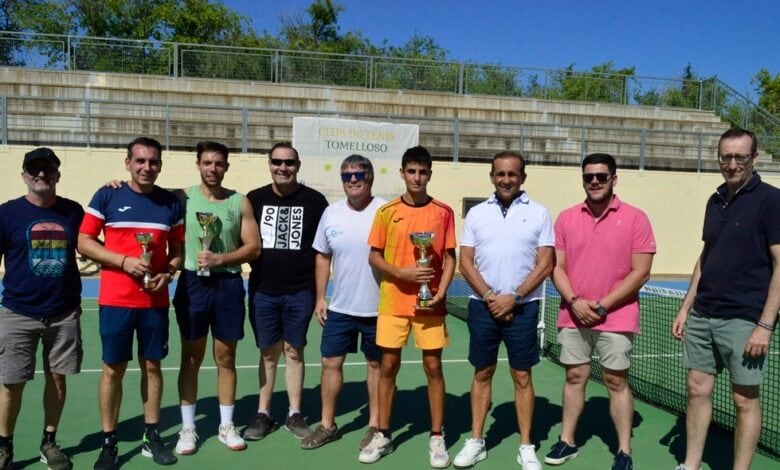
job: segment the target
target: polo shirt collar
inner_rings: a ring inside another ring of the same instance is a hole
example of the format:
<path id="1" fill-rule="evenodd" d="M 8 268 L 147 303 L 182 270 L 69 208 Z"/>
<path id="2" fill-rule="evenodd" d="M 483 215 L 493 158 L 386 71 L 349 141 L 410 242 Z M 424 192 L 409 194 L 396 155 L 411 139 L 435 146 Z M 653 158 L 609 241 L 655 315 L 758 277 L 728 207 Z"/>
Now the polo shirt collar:
<path id="1" fill-rule="evenodd" d="M 607 208 L 601 218 L 603 218 L 606 213 L 618 210 L 622 204 L 622 202 L 617 195 L 613 193 L 613 197 L 612 200 Z M 586 212 L 592 216 L 590 209 L 587 204 L 587 201 L 583 201 L 579 206 L 581 211 Z"/>
<path id="2" fill-rule="evenodd" d="M 740 188 L 734 196 L 735 198 L 742 194 L 746 192 L 750 192 L 756 188 L 761 182 L 761 178 L 758 172 L 754 170 L 752 176 L 744 186 Z M 724 201 L 728 199 L 728 188 L 725 182 L 716 188 L 715 195 Z"/>
<path id="3" fill-rule="evenodd" d="M 526 191 L 521 191 L 518 196 L 514 199 L 510 205 L 510 208 L 518 204 L 527 204 L 531 201 Z M 502 205 L 501 201 L 499 200 L 494 192 L 488 200 L 488 204 L 495 204 Z"/>

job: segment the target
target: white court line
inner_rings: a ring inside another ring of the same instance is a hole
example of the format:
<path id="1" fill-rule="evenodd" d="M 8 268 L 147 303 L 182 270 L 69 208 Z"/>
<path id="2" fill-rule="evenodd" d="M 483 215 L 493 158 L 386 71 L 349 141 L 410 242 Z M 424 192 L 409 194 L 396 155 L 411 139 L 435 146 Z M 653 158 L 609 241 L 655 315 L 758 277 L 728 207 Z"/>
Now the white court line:
<path id="1" fill-rule="evenodd" d="M 441 363 L 468 363 L 468 359 L 443 359 Z M 343 366 L 365 366 L 366 362 L 345 362 Z M 80 373 L 101 373 L 103 369 L 82 369 Z M 248 369 L 257 368 L 259 365 L 237 365 L 235 369 Z M 422 364 L 422 360 L 403 360 L 401 364 Z M 304 367 L 314 368 L 321 367 L 321 363 L 306 363 Z M 216 366 L 201 366 L 199 370 L 217 370 Z M 178 371 L 180 367 L 163 367 L 162 371 Z M 140 372 L 140 368 L 128 368 L 126 372 Z M 507 358 L 498 358 L 498 362 L 506 362 Z M 282 368 L 286 367 L 286 365 L 280 363 L 277 367 Z M 36 370 L 35 374 L 42 374 L 43 371 Z"/>

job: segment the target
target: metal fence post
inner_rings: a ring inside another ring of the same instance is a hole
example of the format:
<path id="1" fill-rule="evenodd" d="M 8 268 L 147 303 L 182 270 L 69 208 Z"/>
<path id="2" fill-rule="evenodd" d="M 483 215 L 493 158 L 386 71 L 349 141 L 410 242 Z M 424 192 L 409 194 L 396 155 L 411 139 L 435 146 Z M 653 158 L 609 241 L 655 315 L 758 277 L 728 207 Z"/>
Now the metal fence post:
<path id="1" fill-rule="evenodd" d="M 702 133 L 699 133 L 698 136 L 697 160 L 697 173 L 701 173 L 702 163 L 702 152 L 703 138 Z"/>
<path id="2" fill-rule="evenodd" d="M 524 124 L 522 123 L 520 124 L 519 145 L 519 151 L 522 153 L 524 150 L 525 141 L 524 130 Z"/>
<path id="3" fill-rule="evenodd" d="M 166 145 L 166 151 L 170 151 L 171 137 L 171 128 L 170 109 L 170 105 L 166 103 L 165 108 L 165 114 L 166 118 L 165 129 L 166 139 L 165 137 L 166 142 L 165 147 Z"/>
<path id="4" fill-rule="evenodd" d="M 67 36 L 66 47 L 66 62 L 65 64 L 66 70 L 71 71 L 71 65 L 72 67 L 71 60 L 72 49 L 71 40 L 71 36 L 69 35 Z"/>
<path id="5" fill-rule="evenodd" d="M 280 64 L 281 60 L 280 55 L 278 50 L 274 50 L 274 61 L 273 59 L 274 66 L 274 75 L 272 78 L 272 83 L 282 83 L 282 80 L 280 76 L 280 72 L 281 68 Z"/>
<path id="6" fill-rule="evenodd" d="M 174 43 L 173 46 L 173 78 L 178 78 L 179 76 L 179 50 L 178 43 Z"/>
<path id="7" fill-rule="evenodd" d="M 585 127 L 583 126 L 581 127 L 580 146 L 580 161 L 583 161 L 585 157 Z"/>
<path id="8" fill-rule="evenodd" d="M 698 109 L 701 110 L 703 109 L 703 80 L 699 80 L 699 84 L 698 103 Z"/>
<path id="9" fill-rule="evenodd" d="M 647 136 L 647 129 L 642 129 L 640 139 L 639 167 L 639 172 L 644 171 L 646 154 Z"/>
<path id="10" fill-rule="evenodd" d="M 367 88 L 371 89 L 375 87 L 376 80 L 375 73 L 375 66 L 374 57 L 372 56 L 368 58 L 368 84 Z"/>
<path id="11" fill-rule="evenodd" d="M 454 118 L 453 129 L 454 133 L 453 138 L 453 161 L 458 163 L 459 159 L 459 150 L 460 134 L 459 130 L 460 124 L 459 118 Z"/>
<path id="12" fill-rule="evenodd" d="M 458 78 L 457 93 L 460 94 L 464 94 L 465 92 L 464 75 L 464 65 L 462 62 L 458 64 Z"/>
<path id="13" fill-rule="evenodd" d="M 630 80 L 628 75 L 624 75 L 623 86 L 623 91 L 622 104 L 624 105 L 628 105 L 628 98 L 629 94 Z"/>
<path id="14" fill-rule="evenodd" d="M 86 126 L 86 144 L 87 148 L 90 148 L 91 138 L 91 103 L 89 99 L 86 99 L 85 102 Z"/>
<path id="15" fill-rule="evenodd" d="M 242 109 L 242 130 L 241 134 L 242 138 L 242 153 L 248 153 L 248 110 L 245 106 Z"/>
<path id="16" fill-rule="evenodd" d="M 744 118 L 743 122 L 744 122 L 743 128 L 748 129 L 749 127 L 750 104 L 748 99 L 746 98 L 744 99 L 745 109 L 744 114 Z"/>
<path id="17" fill-rule="evenodd" d="M 8 146 L 8 134 L 7 97 L 4 95 L 0 97 L 0 113 L 2 113 L 2 119 L 0 123 L 0 128 L 2 135 L 2 145 Z"/>

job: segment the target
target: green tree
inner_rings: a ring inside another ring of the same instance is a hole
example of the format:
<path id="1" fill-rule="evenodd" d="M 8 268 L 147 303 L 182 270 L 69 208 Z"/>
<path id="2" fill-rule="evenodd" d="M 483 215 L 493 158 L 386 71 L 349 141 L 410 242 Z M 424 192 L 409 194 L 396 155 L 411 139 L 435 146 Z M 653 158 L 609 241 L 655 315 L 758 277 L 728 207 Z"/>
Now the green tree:
<path id="1" fill-rule="evenodd" d="M 612 60 L 604 63 L 593 66 L 589 72 L 580 72 L 574 71 L 574 64 L 570 64 L 563 71 L 550 73 L 551 83 L 548 90 L 548 98 L 555 99 L 617 103 L 626 103 L 630 82 L 635 74 L 635 67 L 629 67 L 617 70 Z"/>
<path id="2" fill-rule="evenodd" d="M 780 115 L 780 74 L 771 75 L 768 69 L 762 68 L 753 78 L 751 82 L 755 87 L 760 96 L 758 104 L 772 114 L 776 116 Z"/>

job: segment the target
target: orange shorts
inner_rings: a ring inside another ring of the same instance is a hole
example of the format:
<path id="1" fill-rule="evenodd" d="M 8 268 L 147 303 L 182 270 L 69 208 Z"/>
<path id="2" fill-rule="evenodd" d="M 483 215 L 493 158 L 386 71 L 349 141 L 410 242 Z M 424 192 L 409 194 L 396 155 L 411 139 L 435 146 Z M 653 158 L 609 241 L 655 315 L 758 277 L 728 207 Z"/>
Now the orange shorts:
<path id="1" fill-rule="evenodd" d="M 410 331 L 414 332 L 415 345 L 418 349 L 427 350 L 441 349 L 449 345 L 449 339 L 444 316 L 405 316 L 379 315 L 377 322 L 376 344 L 381 347 L 390 348 L 401 348 L 406 346 Z"/>

